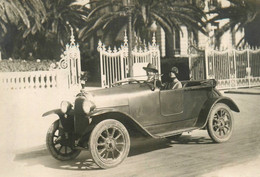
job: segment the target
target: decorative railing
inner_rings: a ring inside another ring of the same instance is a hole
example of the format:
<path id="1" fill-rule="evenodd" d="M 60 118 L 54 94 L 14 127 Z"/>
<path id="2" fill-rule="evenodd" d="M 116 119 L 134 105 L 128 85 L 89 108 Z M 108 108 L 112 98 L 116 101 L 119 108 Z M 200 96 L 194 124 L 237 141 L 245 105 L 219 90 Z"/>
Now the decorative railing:
<path id="1" fill-rule="evenodd" d="M 207 53 L 206 63 L 208 69 L 207 74 L 207 78 L 215 78 L 218 82 L 219 88 L 234 88 L 245 87 L 260 86 L 260 49 L 254 48 L 250 48 L 248 45 L 245 49 L 235 50 L 236 49 L 222 51 L 212 50 L 206 51 Z"/>
<path id="2" fill-rule="evenodd" d="M 245 87 L 260 86 L 260 48 L 253 48 L 247 45 L 246 48 L 234 49 L 219 50 L 215 50 L 210 48 L 206 48 L 206 50 L 202 50 L 196 53 L 198 54 L 194 56 L 194 53 L 190 52 L 190 72 L 195 76 L 202 72 L 206 74 L 204 76 L 200 75 L 199 79 L 208 79 L 215 78 L 218 82 L 217 88 L 224 89 Z M 193 65 L 195 64 L 191 61 L 195 61 L 199 64 Z M 203 69 L 203 65 L 205 65 L 205 69 Z M 203 56 L 201 58 L 197 56 Z"/>
<path id="3" fill-rule="evenodd" d="M 124 38 L 124 43 L 118 50 L 115 46 L 113 50 L 111 50 L 111 47 L 106 48 L 104 44 L 99 40 L 98 46 L 98 50 L 100 53 L 100 58 L 101 80 L 101 87 L 109 87 L 115 82 L 123 79 L 129 77 L 129 69 L 128 46 L 126 32 Z M 160 46 L 156 45 L 155 33 L 152 40 L 152 44 L 148 44 L 148 48 L 144 43 L 143 48 L 135 46 L 132 52 L 133 66 L 133 76 L 141 76 L 147 74 L 141 68 L 149 63 L 153 63 L 161 74 L 160 61 L 160 54 L 159 47 Z"/>
<path id="4" fill-rule="evenodd" d="M 0 73 L 0 89 L 9 90 L 30 89 L 41 89 L 62 88 L 68 88 L 68 83 L 66 80 L 66 74 L 67 73 L 62 70 L 57 70 L 53 71 L 43 71 L 23 72 L 14 72 Z"/>

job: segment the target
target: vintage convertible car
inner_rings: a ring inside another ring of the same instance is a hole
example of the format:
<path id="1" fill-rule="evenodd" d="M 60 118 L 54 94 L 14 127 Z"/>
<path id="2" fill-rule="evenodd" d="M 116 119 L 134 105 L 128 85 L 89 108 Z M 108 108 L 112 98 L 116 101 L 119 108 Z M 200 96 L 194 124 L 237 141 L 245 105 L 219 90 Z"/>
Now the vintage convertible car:
<path id="1" fill-rule="evenodd" d="M 83 149 L 89 150 L 94 161 L 100 168 L 108 168 L 116 166 L 122 162 L 128 155 L 130 147 L 130 136 L 138 132 L 146 136 L 157 138 L 177 138 L 184 132 L 189 132 L 196 129 L 207 129 L 209 135 L 213 141 L 219 143 L 224 142 L 230 139 L 234 125 L 232 111 L 239 112 L 239 108 L 230 98 L 222 96 L 220 92 L 216 90 L 216 80 L 190 81 L 182 82 L 184 88 L 173 90 L 164 90 L 156 85 L 157 81 L 150 83 L 146 81 L 142 81 L 131 78 L 117 83 L 113 87 L 86 92 L 83 89 L 76 97 L 75 102 L 62 101 L 60 109 L 53 110 L 43 114 L 45 116 L 52 114 L 56 114 L 60 117 L 51 126 L 48 131 L 46 139 L 47 146 L 49 151 L 53 157 L 59 160 L 69 160 L 77 157 Z"/>

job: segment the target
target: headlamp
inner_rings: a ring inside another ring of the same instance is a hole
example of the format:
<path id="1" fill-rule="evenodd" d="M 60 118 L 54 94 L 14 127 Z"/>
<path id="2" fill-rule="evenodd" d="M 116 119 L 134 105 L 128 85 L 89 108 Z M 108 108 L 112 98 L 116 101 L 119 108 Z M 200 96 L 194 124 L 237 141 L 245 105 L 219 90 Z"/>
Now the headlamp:
<path id="1" fill-rule="evenodd" d="M 70 102 L 66 101 L 62 101 L 60 106 L 61 112 L 65 114 L 66 113 L 72 108 L 72 104 Z"/>
<path id="2" fill-rule="evenodd" d="M 93 104 L 94 103 L 88 100 L 84 100 L 82 107 L 84 112 L 87 114 L 89 114 L 93 109 L 94 111 L 95 105 Z"/>

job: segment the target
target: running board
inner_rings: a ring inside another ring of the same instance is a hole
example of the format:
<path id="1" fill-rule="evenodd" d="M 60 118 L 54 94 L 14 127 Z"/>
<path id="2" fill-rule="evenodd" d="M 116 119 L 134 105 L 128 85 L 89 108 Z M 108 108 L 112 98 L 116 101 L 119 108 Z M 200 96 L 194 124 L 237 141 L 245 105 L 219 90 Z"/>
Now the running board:
<path id="1" fill-rule="evenodd" d="M 193 127 L 191 128 L 181 129 L 167 132 L 155 134 L 154 135 L 155 138 L 163 138 L 176 135 L 180 134 L 184 132 L 189 132 L 200 128 L 198 127 Z"/>

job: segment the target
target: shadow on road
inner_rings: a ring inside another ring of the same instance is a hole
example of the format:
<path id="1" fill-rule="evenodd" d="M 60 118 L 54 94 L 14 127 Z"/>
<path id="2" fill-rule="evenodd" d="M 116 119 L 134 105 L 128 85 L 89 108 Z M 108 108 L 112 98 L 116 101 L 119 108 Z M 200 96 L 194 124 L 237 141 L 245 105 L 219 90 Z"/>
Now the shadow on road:
<path id="1" fill-rule="evenodd" d="M 201 144 L 199 145 L 206 144 L 214 144 L 214 143 L 210 138 L 206 137 L 201 137 L 195 136 L 197 137 L 193 137 L 190 135 L 182 135 L 181 137 L 176 140 L 171 140 L 169 137 L 169 142 L 170 140 L 171 144 L 184 144 L 188 145 L 195 144 Z"/>
<path id="2" fill-rule="evenodd" d="M 20 162 L 26 164 L 26 166 L 42 165 L 46 167 L 57 169 L 72 170 L 96 170 L 101 169 L 92 161 L 89 151 L 82 151 L 80 155 L 76 159 L 68 161 L 59 161 L 51 157 L 47 149 L 43 148 L 42 149 L 24 152 L 22 153 L 17 153 L 15 156 L 14 161 Z M 176 144 L 209 144 L 213 142 L 211 140 L 204 137 L 193 137 L 189 135 L 182 135 L 177 142 L 169 139 L 156 139 L 144 137 L 140 137 L 131 139 L 131 146 L 129 154 L 129 157 L 143 154 L 162 149 L 171 148 Z"/>

